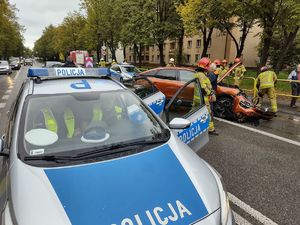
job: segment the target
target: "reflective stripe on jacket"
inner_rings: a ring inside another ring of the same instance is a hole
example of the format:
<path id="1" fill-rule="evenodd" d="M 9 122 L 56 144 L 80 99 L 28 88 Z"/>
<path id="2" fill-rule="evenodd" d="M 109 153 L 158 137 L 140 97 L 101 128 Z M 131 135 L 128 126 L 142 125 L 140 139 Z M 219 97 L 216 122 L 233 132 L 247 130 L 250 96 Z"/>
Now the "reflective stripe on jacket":
<path id="1" fill-rule="evenodd" d="M 276 82 L 277 78 L 276 74 L 274 73 L 276 72 L 270 71 L 267 71 L 260 73 L 257 79 L 258 85 L 259 83 L 259 88 L 261 89 L 270 88 L 274 87 L 274 83 Z"/>

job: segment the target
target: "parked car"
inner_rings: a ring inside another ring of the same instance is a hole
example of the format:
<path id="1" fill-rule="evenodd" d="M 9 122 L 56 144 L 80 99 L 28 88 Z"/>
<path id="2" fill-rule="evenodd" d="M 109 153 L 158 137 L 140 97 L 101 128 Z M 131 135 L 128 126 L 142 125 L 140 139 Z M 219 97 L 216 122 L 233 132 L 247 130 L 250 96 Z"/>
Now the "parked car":
<path id="1" fill-rule="evenodd" d="M 126 80 L 128 80 L 135 76 L 139 74 L 140 72 L 134 65 L 126 64 L 116 64 L 111 67 L 111 70 L 116 73 L 119 74 L 120 78 L 119 77 L 120 82 L 122 82 Z"/>
<path id="2" fill-rule="evenodd" d="M 10 66 L 12 70 L 19 70 L 21 68 L 21 64 L 19 60 L 14 60 L 10 61 Z"/>
<path id="3" fill-rule="evenodd" d="M 46 61 L 44 67 L 49 68 L 61 67 L 65 64 L 64 63 L 57 61 Z"/>
<path id="4" fill-rule="evenodd" d="M 243 122 L 249 118 L 254 118 L 271 119 L 275 114 L 263 108 L 256 107 L 252 102 L 250 98 L 241 90 L 233 86 L 229 86 L 222 83 L 221 79 L 218 84 L 216 95 L 217 99 L 215 103 L 213 108 L 215 116 L 222 118 L 233 119 L 239 122 Z M 178 89 L 182 87 L 187 81 L 194 78 L 195 71 L 193 69 L 187 68 L 176 67 L 172 68 L 168 67 L 161 67 L 140 73 L 140 75 L 147 76 L 155 85 L 160 91 L 166 95 L 167 100 L 171 99 Z M 185 97 L 186 100 L 193 101 L 193 87 L 190 87 L 189 94 L 187 93 Z M 224 78 L 231 73 L 227 73 L 223 78 Z"/>
<path id="5" fill-rule="evenodd" d="M 53 69 L 40 68 L 28 70 L 29 79 L 24 82 L 15 101 L 11 107 L 5 139 L 0 139 L 0 155 L 3 160 L 0 176 L 1 181 L 0 196 L 0 222 L 6 224 L 33 225 L 76 224 L 80 225 L 93 224 L 165 224 L 169 223 L 178 224 L 235 225 L 227 194 L 221 177 L 215 169 L 197 155 L 193 150 L 198 150 L 199 144 L 204 141 L 209 121 L 206 107 L 202 104 L 195 108 L 186 116 L 176 116 L 166 125 L 138 96 L 121 84 L 109 78 L 98 69 L 91 70 L 80 68 L 59 68 Z M 146 82 L 137 79 L 134 86 Z M 176 137 L 180 137 L 189 143 L 185 144 Z M 199 82 L 195 79 L 194 83 L 199 89 Z M 195 143 L 190 147 L 186 144 Z M 193 85 L 189 81 L 186 85 Z M 185 86 L 177 94 L 181 93 Z"/>
<path id="6" fill-rule="evenodd" d="M 31 58 L 27 58 L 26 60 L 25 58 L 24 65 L 27 66 L 33 66 L 33 60 Z"/>
<path id="7" fill-rule="evenodd" d="M 12 73 L 12 71 L 8 61 L 1 60 L 0 63 L 0 74 L 6 74 L 8 75 Z"/>

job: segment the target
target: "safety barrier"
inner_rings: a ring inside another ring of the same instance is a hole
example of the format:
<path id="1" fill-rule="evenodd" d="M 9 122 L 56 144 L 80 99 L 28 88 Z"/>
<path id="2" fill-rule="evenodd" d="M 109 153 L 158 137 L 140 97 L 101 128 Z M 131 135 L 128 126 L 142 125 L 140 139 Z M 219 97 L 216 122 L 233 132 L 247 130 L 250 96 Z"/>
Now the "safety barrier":
<path id="1" fill-rule="evenodd" d="M 293 81 L 286 79 L 277 79 L 277 82 L 275 86 L 276 94 L 277 96 L 290 97 L 300 98 L 300 96 L 295 96 L 287 93 L 291 93 L 291 83 L 299 83 L 300 85 L 300 81 Z M 242 82 L 241 89 L 244 91 L 249 92 L 253 94 L 255 97 L 258 91 L 256 87 L 257 82 L 255 78 L 253 77 L 244 77 Z M 233 84 L 233 77 L 227 77 L 223 82 L 227 84 Z"/>

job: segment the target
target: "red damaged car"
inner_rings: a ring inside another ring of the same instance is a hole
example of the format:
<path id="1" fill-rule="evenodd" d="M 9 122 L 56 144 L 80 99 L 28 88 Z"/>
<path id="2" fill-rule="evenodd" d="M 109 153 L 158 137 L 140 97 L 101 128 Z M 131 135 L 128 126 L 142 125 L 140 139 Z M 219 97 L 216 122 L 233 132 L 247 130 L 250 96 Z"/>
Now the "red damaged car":
<path id="1" fill-rule="evenodd" d="M 248 97 L 243 91 L 233 86 L 222 83 L 223 79 L 230 74 L 230 72 L 239 64 L 236 64 L 223 76 L 219 78 L 218 85 L 216 95 L 217 99 L 214 105 L 214 115 L 221 118 L 232 119 L 236 120 L 239 122 L 243 122 L 250 118 L 263 119 L 271 119 L 275 114 L 265 109 L 256 107 Z M 147 76 L 149 80 L 151 80 L 158 89 L 165 94 L 167 100 L 170 100 L 178 90 L 180 88 L 188 81 L 194 78 L 194 74 L 196 73 L 193 69 L 180 67 L 160 67 L 140 73 L 140 75 Z M 194 100 L 192 99 L 193 93 L 193 87 L 191 87 L 191 93 L 186 95 L 183 100 L 187 101 L 190 103 Z"/>

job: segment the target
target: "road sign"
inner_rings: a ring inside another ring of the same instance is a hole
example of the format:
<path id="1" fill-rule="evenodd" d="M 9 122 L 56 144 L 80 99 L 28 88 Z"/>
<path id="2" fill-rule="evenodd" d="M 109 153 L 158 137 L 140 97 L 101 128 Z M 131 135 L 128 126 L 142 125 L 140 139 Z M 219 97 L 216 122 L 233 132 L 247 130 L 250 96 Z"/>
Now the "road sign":
<path id="1" fill-rule="evenodd" d="M 93 68 L 93 58 L 91 57 L 86 57 L 85 60 L 85 67 L 88 68 Z"/>

